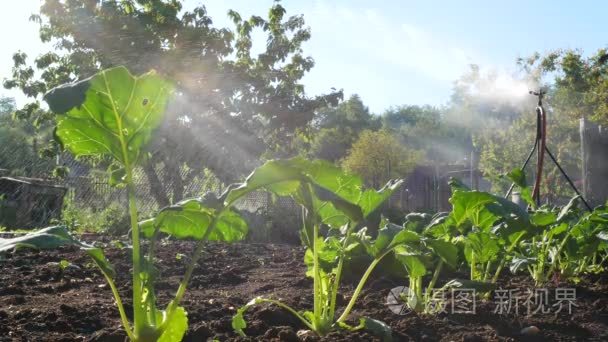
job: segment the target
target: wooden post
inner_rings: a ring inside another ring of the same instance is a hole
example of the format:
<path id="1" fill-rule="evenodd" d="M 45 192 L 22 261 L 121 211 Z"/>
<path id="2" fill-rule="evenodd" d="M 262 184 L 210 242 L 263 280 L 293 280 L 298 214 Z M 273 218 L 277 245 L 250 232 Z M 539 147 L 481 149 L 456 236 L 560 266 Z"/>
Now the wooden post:
<path id="1" fill-rule="evenodd" d="M 587 132 L 587 121 L 584 117 L 579 120 L 579 129 L 581 145 L 581 167 L 582 189 L 582 193 L 585 198 L 591 200 L 589 191 L 588 186 L 589 179 L 588 169 L 588 165 L 589 141 Z"/>
<path id="2" fill-rule="evenodd" d="M 582 173 L 583 187 L 582 193 L 592 207 L 604 204 L 608 197 L 608 187 L 604 186 L 608 178 L 608 133 L 601 126 L 582 118 L 579 125 L 581 142 Z"/>
<path id="3" fill-rule="evenodd" d="M 479 164 L 479 157 L 477 151 L 473 150 L 472 149 L 470 156 L 470 181 L 471 189 L 474 190 L 478 190 L 479 188 L 479 174 L 478 170 Z"/>

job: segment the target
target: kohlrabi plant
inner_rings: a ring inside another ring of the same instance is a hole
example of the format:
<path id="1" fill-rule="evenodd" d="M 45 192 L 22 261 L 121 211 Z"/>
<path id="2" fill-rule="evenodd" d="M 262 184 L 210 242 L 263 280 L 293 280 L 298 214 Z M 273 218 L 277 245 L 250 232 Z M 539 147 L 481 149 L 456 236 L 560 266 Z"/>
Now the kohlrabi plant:
<path id="1" fill-rule="evenodd" d="M 514 249 L 522 238 L 531 229 L 530 218 L 527 211 L 507 199 L 484 192 L 470 190 L 457 183 L 452 183 L 452 195 L 450 199 L 453 209 L 443 224 L 432 229 L 437 233 L 442 233 L 446 236 L 452 236 L 457 242 L 462 243 L 465 260 L 469 267 L 469 280 L 484 283 L 495 282 Z"/>
<path id="2" fill-rule="evenodd" d="M 390 182 L 380 190 L 364 189 L 362 181 L 359 177 L 345 173 L 333 164 L 323 161 L 309 161 L 299 158 L 268 162 L 254 171 L 241 186 L 235 188 L 226 200 L 228 205 L 242 194 L 254 190 L 266 190 L 278 196 L 290 196 L 301 205 L 303 218 L 301 236 L 303 243 L 307 248 L 304 260 L 308 270 L 306 275 L 313 279 L 313 306 L 311 310 L 299 311 L 275 299 L 260 297 L 253 299 L 245 306 L 239 309 L 232 322 L 233 328 L 243 336 L 246 323 L 244 315 L 247 309 L 258 304 L 267 303 L 279 306 L 297 317 L 306 327 L 320 335 L 324 335 L 332 330 L 341 328 L 352 329 L 369 329 L 389 340 L 391 336 L 389 327 L 378 321 L 364 317 L 356 327 L 347 325 L 346 321 L 371 273 L 381 260 L 398 246 L 408 243 L 416 242 L 419 238 L 417 234 L 407 230 L 386 225 L 380 228 L 375 239 L 362 238 L 365 234 L 360 231 L 360 224 L 391 195 L 402 181 Z M 363 243 L 372 260 L 359 281 L 346 307 L 340 313 L 337 305 L 337 300 L 344 268 L 352 251 L 358 248 Z M 322 228 L 327 228 L 327 233 L 322 235 Z"/>
<path id="3" fill-rule="evenodd" d="M 205 198 L 186 200 L 163 209 L 155 218 L 139 223 L 133 176 L 134 168 L 147 158 L 143 148 L 152 138 L 155 130 L 161 122 L 165 109 L 173 91 L 173 85 L 152 71 L 134 78 L 125 67 L 114 67 L 100 72 L 88 79 L 53 89 L 44 97 L 51 111 L 57 114 L 55 136 L 60 145 L 77 157 L 94 155 L 112 159 L 109 175 L 111 184 L 123 184 L 127 189 L 131 231 L 133 320 L 130 321 L 114 281 L 115 270 L 99 248 L 80 242 L 70 235 L 64 226 L 50 227 L 21 237 L 0 240 L 0 252 L 20 247 L 52 248 L 68 244 L 78 246 L 90 255 L 105 277 L 114 296 L 125 332 L 131 341 L 180 341 L 188 327 L 186 310 L 179 305 L 197 261 L 202 251 L 204 241 L 212 240 L 229 242 L 241 239 L 246 235 L 247 226 L 243 219 L 224 202 L 229 192 L 218 198 L 209 195 Z M 156 244 L 161 232 L 179 238 L 191 238 L 199 241 L 174 298 L 164 310 L 157 307 L 154 287 L 157 274 L 154 267 Z M 144 237 L 150 239 L 146 249 L 142 242 Z"/>
<path id="4" fill-rule="evenodd" d="M 409 279 L 408 291 L 404 292 L 405 298 L 402 298 L 409 308 L 417 312 L 430 313 L 436 313 L 440 306 L 433 305 L 433 296 L 437 291 L 439 277 L 444 268 L 457 269 L 459 262 L 460 247 L 450 234 L 445 234 L 446 213 L 439 213 L 433 216 L 422 214 L 410 214 L 406 216 L 406 220 L 402 228 L 387 222 L 384 224 L 395 229 L 403 229 L 410 232 L 412 236 L 408 242 L 395 247 L 395 258 L 402 264 L 406 271 Z M 430 273 L 431 277 L 427 285 L 423 284 L 423 278 Z M 455 284 L 449 281 L 448 286 Z M 439 289 L 443 290 L 445 284 Z"/>
<path id="5" fill-rule="evenodd" d="M 535 234 L 528 238 L 519 245 L 513 256 L 511 263 L 511 271 L 515 273 L 522 269 L 527 270 L 537 285 L 541 285 L 557 277 L 561 278 L 577 280 L 581 274 L 600 271 L 605 260 L 606 238 L 606 231 L 608 231 L 608 217 L 604 207 L 599 207 L 591 213 L 581 212 L 575 207 L 580 199 L 577 195 L 562 209 L 540 208 L 531 215 L 532 222 L 536 227 Z"/>

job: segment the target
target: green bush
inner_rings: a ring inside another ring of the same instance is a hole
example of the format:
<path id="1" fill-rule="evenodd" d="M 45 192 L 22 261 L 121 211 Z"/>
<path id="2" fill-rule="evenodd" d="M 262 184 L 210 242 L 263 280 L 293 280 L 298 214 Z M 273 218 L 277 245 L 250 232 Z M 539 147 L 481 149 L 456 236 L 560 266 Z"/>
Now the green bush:
<path id="1" fill-rule="evenodd" d="M 60 222 L 74 232 L 81 233 L 102 233 L 112 235 L 120 235 L 128 233 L 129 221 L 129 217 L 125 213 L 123 207 L 117 202 L 112 202 L 106 207 L 99 210 L 88 208 L 77 207 L 72 200 L 66 200 L 63 208 Z"/>

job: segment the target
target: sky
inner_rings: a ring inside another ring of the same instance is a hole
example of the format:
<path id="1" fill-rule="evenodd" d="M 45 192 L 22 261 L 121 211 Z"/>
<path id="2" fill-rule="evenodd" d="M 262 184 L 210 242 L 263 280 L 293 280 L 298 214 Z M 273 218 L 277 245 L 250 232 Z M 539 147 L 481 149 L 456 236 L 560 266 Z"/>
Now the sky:
<path id="1" fill-rule="evenodd" d="M 526 0 L 497 1 L 479 0 L 440 1 L 432 0 L 366 0 L 283 0 L 282 4 L 287 10 L 287 15 L 303 14 L 307 24 L 311 27 L 312 37 L 304 46 L 304 52 L 315 59 L 316 65 L 304 79 L 307 94 L 314 95 L 329 92 L 331 88 L 344 89 L 345 95 L 359 94 L 373 112 L 380 113 L 392 106 L 408 104 L 429 104 L 439 106 L 448 103 L 454 81 L 466 71 L 470 64 L 479 64 L 483 70 L 494 70 L 508 75 L 517 71 L 515 62 L 518 57 L 526 57 L 534 53 L 569 48 L 580 49 L 588 54 L 608 45 L 607 1 Z M 28 21 L 28 17 L 40 7 L 40 0 L 0 0 L 0 75 L 0 80 L 11 75 L 12 55 L 17 49 L 26 52 L 32 60 L 37 55 L 52 48 L 40 43 L 37 24 Z M 188 9 L 200 4 L 205 5 L 216 26 L 233 27 L 226 14 L 229 9 L 235 9 L 244 17 L 254 14 L 265 15 L 272 4 L 272 0 L 184 0 L 184 6 Z M 19 93 L 0 89 L 0 95 L 15 96 L 19 105 L 26 100 Z"/>

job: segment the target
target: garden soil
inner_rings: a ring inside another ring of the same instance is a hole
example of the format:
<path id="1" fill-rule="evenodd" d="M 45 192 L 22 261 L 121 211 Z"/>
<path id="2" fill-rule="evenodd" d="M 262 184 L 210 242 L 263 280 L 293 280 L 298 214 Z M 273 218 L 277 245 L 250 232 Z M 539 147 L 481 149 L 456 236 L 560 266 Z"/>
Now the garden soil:
<path id="1" fill-rule="evenodd" d="M 321 338 L 302 331 L 305 327 L 290 314 L 276 307 L 263 305 L 250 309 L 246 315 L 248 326 L 245 331 L 249 337 L 240 337 L 231 329 L 231 318 L 238 308 L 257 296 L 279 299 L 299 310 L 310 309 L 312 305 L 312 281 L 304 276 L 303 248 L 288 245 L 254 244 L 209 244 L 198 264 L 183 302 L 188 313 L 189 329 L 185 337 L 186 341 L 356 341 L 381 341 L 367 332 L 335 332 Z M 388 292 L 393 288 L 407 284 L 407 279 L 383 277 L 379 272 L 370 279 L 351 315 L 351 324 L 356 325 L 356 317 L 365 316 L 384 321 L 393 328 L 393 341 L 608 341 L 608 273 L 586 277 L 576 284 L 554 281 L 549 285 L 546 306 L 549 312 L 527 312 L 527 307 L 520 305 L 516 314 L 513 307 L 500 313 L 495 298 L 477 301 L 471 313 L 456 312 L 452 308 L 454 301 L 446 304 L 446 312 L 435 315 L 420 315 L 413 313 L 395 313 L 386 305 Z M 0 341 L 125 341 L 125 335 L 121 330 L 120 320 L 111 293 L 102 276 L 85 254 L 71 247 L 52 251 L 21 250 L 3 255 L 0 261 Z M 157 288 L 159 304 L 164 307 L 176 289 L 194 248 L 194 243 L 170 241 L 159 246 L 157 264 L 160 274 Z M 106 254 L 117 270 L 117 284 L 128 311 L 132 311 L 130 303 L 130 250 L 116 247 L 106 247 Z M 534 287 L 527 277 L 509 275 L 507 270 L 499 283 L 499 288 L 525 291 Z M 575 289 L 576 296 L 569 314 L 567 306 L 558 314 L 554 293 L 559 288 Z M 348 300 L 355 285 L 346 281 L 342 292 Z M 345 297 L 339 297 L 339 305 L 345 307 Z M 62 260 L 70 261 L 69 266 L 61 268 Z"/>

